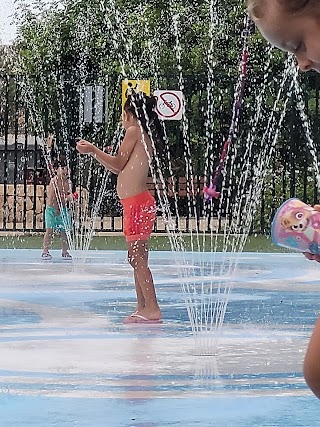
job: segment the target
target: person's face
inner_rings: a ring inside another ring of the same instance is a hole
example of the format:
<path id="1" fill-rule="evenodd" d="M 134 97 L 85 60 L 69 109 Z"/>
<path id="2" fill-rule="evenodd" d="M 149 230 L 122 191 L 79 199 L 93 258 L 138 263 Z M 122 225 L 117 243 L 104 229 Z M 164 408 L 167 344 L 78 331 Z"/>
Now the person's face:
<path id="1" fill-rule="evenodd" d="M 57 171 L 58 175 L 59 176 L 63 179 L 68 179 L 69 177 L 69 170 L 67 166 L 60 166 Z"/>
<path id="2" fill-rule="evenodd" d="M 294 54 L 301 70 L 304 71 L 314 70 L 320 73 L 320 14 L 313 14 L 309 11 L 295 15 L 291 15 L 281 10 L 275 0 L 268 0 L 263 18 L 256 23 L 261 33 L 271 44 L 280 49 Z"/>

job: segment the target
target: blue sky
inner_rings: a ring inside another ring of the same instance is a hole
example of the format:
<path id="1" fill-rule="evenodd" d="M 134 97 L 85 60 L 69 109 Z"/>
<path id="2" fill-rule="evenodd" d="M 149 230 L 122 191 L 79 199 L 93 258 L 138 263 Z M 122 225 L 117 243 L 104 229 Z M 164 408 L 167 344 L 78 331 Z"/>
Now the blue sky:
<path id="1" fill-rule="evenodd" d="M 16 31 L 15 27 L 12 23 L 12 15 L 14 12 L 15 8 L 14 4 L 14 0 L 0 0 L 0 8 L 1 12 L 0 17 L 0 39 L 3 44 L 8 44 L 15 36 Z"/>
<path id="2" fill-rule="evenodd" d="M 36 0 L 0 0 L 0 42 L 3 44 L 9 44 L 15 38 L 16 34 L 16 27 L 13 23 L 13 15 L 16 10 L 18 3 L 30 4 L 34 4 Z M 49 6 L 52 0 L 44 0 Z"/>

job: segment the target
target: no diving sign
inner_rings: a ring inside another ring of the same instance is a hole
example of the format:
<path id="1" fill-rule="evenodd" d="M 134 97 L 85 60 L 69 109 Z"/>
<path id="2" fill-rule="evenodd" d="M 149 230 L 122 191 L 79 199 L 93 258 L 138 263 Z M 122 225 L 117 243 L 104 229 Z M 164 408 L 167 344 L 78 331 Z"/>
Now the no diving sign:
<path id="1" fill-rule="evenodd" d="M 154 92 L 154 96 L 158 99 L 157 100 L 156 110 L 160 119 L 167 120 L 181 120 L 183 112 L 184 104 L 184 99 L 182 91 L 164 90 L 158 90 Z"/>

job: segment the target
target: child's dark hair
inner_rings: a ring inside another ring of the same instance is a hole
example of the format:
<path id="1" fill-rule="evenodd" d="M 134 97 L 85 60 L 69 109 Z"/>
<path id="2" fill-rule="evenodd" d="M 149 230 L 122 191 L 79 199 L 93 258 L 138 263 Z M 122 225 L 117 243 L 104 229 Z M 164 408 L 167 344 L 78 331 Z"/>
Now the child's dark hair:
<path id="1" fill-rule="evenodd" d="M 164 141 L 164 131 L 158 116 L 155 110 L 157 99 L 153 96 L 149 96 L 142 92 L 133 92 L 128 96 L 124 106 L 124 110 L 131 113 L 140 123 L 145 132 L 150 136 L 150 130 L 154 127 L 157 133 L 158 141 Z"/>
<path id="2" fill-rule="evenodd" d="M 63 168 L 68 166 L 67 158 L 64 156 L 60 156 L 56 158 L 52 161 L 52 165 L 54 169 L 55 170 L 56 170 L 60 167 L 62 167 Z"/>
<path id="3" fill-rule="evenodd" d="M 314 1 L 308 0 L 289 0 L 291 1 L 285 0 L 278 0 L 278 2 L 283 9 L 291 13 L 297 13 L 301 12 L 307 7 L 311 6 Z"/>
<path id="4" fill-rule="evenodd" d="M 312 7 L 317 6 L 318 0 L 276 0 L 276 3 L 281 7 L 283 11 L 293 14 L 301 13 L 307 9 Z M 265 6 L 269 0 L 246 0 L 249 14 L 254 21 L 258 21 L 258 20 L 263 18 Z"/>

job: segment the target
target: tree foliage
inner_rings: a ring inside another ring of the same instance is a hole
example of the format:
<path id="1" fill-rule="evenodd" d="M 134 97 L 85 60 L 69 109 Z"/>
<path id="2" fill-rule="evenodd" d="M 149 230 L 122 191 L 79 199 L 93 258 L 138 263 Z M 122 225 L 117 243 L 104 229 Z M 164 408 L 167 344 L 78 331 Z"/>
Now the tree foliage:
<path id="1" fill-rule="evenodd" d="M 244 13 L 242 5 L 235 1 L 229 2 L 222 8 L 217 5 L 210 11 L 210 1 L 141 0 L 133 2 L 126 0 L 97 0 L 83 1 L 63 0 L 47 5 L 38 1 L 37 6 L 21 7 L 18 18 L 18 37 L 17 42 L 22 61 L 23 70 L 33 73 L 51 71 L 58 67 L 67 70 L 83 68 L 98 75 L 103 73 L 118 72 L 130 75 L 146 75 L 157 72 L 161 74 L 176 74 L 181 68 L 185 74 L 206 72 L 208 64 L 208 52 L 212 43 L 212 57 L 217 70 L 236 71 L 239 54 Z"/>
<path id="2" fill-rule="evenodd" d="M 69 91 L 75 90 L 84 82 L 104 81 L 107 75 L 114 88 L 122 78 L 151 78 L 153 89 L 160 88 L 183 89 L 187 102 L 187 126 L 184 130 L 181 124 L 169 123 L 167 129 L 175 163 L 183 165 L 175 171 L 183 175 L 184 147 L 178 142 L 187 137 L 191 146 L 191 156 L 195 170 L 202 172 L 207 164 L 209 176 L 213 172 L 230 126 L 235 83 L 239 74 L 239 62 L 241 58 L 245 12 L 243 3 L 233 0 L 225 2 L 218 0 L 137 0 L 133 2 L 126 0 L 63 0 L 47 4 L 42 0 L 38 0 L 36 6 L 21 6 L 17 19 L 18 29 L 16 48 L 19 54 L 20 71 L 34 76 L 39 112 L 50 108 L 51 122 L 61 120 L 61 112 L 66 93 L 59 79 L 67 77 Z M 241 127 L 238 137 L 240 163 L 247 136 L 251 131 L 252 121 L 256 114 L 257 102 L 263 87 L 264 93 L 263 106 L 259 128 L 255 129 L 256 139 L 253 156 L 261 150 L 261 143 L 283 77 L 284 63 L 284 54 L 270 48 L 253 28 L 250 38 L 248 71 L 245 98 L 245 106 L 242 110 Z M 286 149 L 291 136 L 290 125 L 299 115 L 295 112 L 285 123 L 285 132 L 280 136 L 276 149 L 275 171 L 305 166 L 306 150 L 295 149 L 295 163 Z M 313 100 L 318 90 L 318 81 L 311 78 L 305 82 L 310 117 L 317 128 L 318 105 Z M 113 114 L 120 116 L 120 85 Z M 208 74 L 212 75 L 211 97 L 208 101 Z M 283 99 L 278 106 L 279 110 L 273 115 L 277 121 L 284 103 Z M 99 137 L 98 129 L 91 129 L 94 137 Z M 113 133 L 115 120 L 109 134 Z M 281 183 L 282 188 L 286 188 L 283 179 Z"/>

